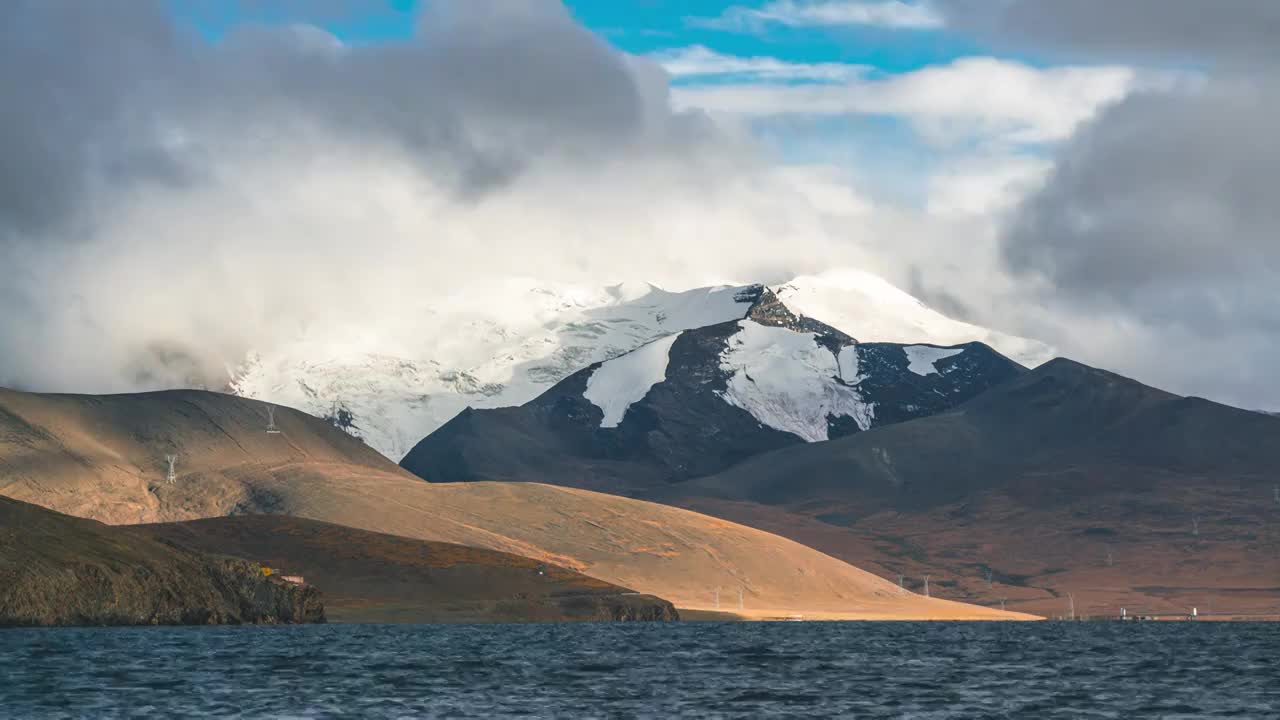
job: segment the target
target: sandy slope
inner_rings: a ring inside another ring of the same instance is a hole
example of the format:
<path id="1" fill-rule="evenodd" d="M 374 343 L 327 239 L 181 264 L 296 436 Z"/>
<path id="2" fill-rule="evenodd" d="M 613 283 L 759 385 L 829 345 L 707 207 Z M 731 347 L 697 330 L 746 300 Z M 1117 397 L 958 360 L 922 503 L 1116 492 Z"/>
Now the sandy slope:
<path id="1" fill-rule="evenodd" d="M 1017 619 L 1026 617 L 904 593 L 887 581 L 788 539 L 693 512 L 631 499 L 536 484 L 483 483 L 447 485 L 425 483 L 318 419 L 285 409 L 276 411 L 280 435 L 266 435 L 263 404 L 220 394 L 189 391 L 116 396 L 49 396 L 0 391 L 0 493 L 74 514 L 117 523 L 169 521 L 243 513 L 276 512 L 412 538 L 449 542 L 508 552 L 570 568 L 605 581 L 662 597 L 684 608 L 714 609 L 716 587 L 721 588 L 721 608 L 736 610 L 738 589 L 742 589 L 744 610 L 771 616 L 966 619 Z M 177 483 L 165 483 L 163 455 L 179 453 Z"/>

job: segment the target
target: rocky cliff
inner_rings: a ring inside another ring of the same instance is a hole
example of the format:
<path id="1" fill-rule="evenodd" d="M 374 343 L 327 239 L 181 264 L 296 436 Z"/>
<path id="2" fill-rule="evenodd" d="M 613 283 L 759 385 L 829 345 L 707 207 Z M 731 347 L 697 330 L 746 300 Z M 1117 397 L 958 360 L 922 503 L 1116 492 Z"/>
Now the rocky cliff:
<path id="1" fill-rule="evenodd" d="M 296 585 L 266 577 L 256 563 L 186 550 L 133 529 L 111 527 L 92 521 L 74 518 L 0 496 L 0 626 L 113 625 L 264 624 L 325 622 L 324 610 L 319 591 L 312 587 Z"/>

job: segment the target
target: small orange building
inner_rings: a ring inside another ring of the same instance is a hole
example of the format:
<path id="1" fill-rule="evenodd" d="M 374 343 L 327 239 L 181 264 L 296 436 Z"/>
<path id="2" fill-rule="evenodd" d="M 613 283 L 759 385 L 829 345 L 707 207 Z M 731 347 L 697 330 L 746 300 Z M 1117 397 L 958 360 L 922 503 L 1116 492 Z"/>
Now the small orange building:
<path id="1" fill-rule="evenodd" d="M 269 577 L 274 575 L 282 581 L 300 585 L 305 584 L 304 576 L 298 575 L 285 575 L 279 574 L 279 571 L 265 565 L 261 565 L 261 570 L 264 576 Z"/>

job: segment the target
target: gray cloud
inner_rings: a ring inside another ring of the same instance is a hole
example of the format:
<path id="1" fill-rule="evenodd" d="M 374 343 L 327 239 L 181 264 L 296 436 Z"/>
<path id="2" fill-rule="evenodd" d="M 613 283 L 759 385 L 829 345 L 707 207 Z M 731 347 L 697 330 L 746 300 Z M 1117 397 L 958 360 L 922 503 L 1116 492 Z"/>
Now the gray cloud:
<path id="1" fill-rule="evenodd" d="M 1204 70 L 1205 79 L 1169 92 L 1136 94 L 1108 109 L 1058 151 L 1055 166 L 1042 189 L 1025 200 L 1009 220 L 1001 241 L 1003 261 L 1019 284 L 1023 332 L 1039 326 L 1040 334 L 1070 354 L 1182 392 L 1205 395 L 1247 406 L 1280 406 L 1280 392 L 1271 380 L 1280 346 L 1280 313 L 1276 312 L 1276 288 L 1280 286 L 1280 207 L 1274 200 L 1280 181 L 1280 141 L 1275 128 L 1280 114 L 1279 3 L 1239 0 L 1209 4 L 1192 0 L 1047 3 L 1011 0 L 1001 13 L 985 15 L 986 26 L 1010 42 L 1040 42 L 1102 61 L 1135 56 L 1185 61 Z"/>
<path id="2" fill-rule="evenodd" d="M 150 121 L 147 111 L 163 78 L 152 65 L 152 58 L 175 55 L 170 30 L 145 3 L 127 3 L 102 14 L 92 6 L 62 1 L 18 0 L 6 8 L 6 22 L 0 25 L 0 95 L 6 109 L 0 116 L 0 153 L 6 160 L 0 167 L 0 233 L 35 230 L 65 217 L 83 203 L 93 178 L 85 170 L 105 179 L 132 176 L 164 176 L 174 171 L 171 163 L 152 145 L 142 126 Z M 125 102 L 122 94 L 141 102 Z M 106 30 L 111 40 L 107 41 L 99 31 Z"/>
<path id="3" fill-rule="evenodd" d="M 89 3 L 70 0 L 14 0 L 0 28 L 0 336 L 0 383 L 40 389 L 97 392 L 191 384 L 219 385 L 248 354 L 305 336 L 323 346 L 429 357 L 440 328 L 429 319 L 439 298 L 510 276 L 596 284 L 640 278 L 678 285 L 721 280 L 769 265 L 778 241 L 818 242 L 790 187 L 742 141 L 696 112 L 672 113 L 666 73 L 652 63 L 620 53 L 578 24 L 560 3 L 547 0 L 435 0 L 424 5 L 416 37 L 400 43 L 348 47 L 314 26 L 244 28 L 211 45 L 170 20 L 166 2 Z M 343 12 L 336 0 L 324 12 Z"/>
<path id="4" fill-rule="evenodd" d="M 983 31 L 1000 41 L 1023 44 L 1038 51 L 1053 50 L 1102 54 L 1112 59 L 1153 58 L 1192 62 L 1203 58 L 1218 61 L 1248 61 L 1280 55 L 1276 40 L 1280 33 L 1280 4 L 1267 0 L 1126 0 L 1119 2 L 1108 0 L 936 0 L 951 26 Z"/>
<path id="5" fill-rule="evenodd" d="M 672 128 L 645 128 L 645 99 L 627 60 L 576 23 L 559 4 L 537 0 L 430 3 L 422 13 L 420 37 L 403 45 L 347 48 L 315 28 L 241 31 L 218 46 L 206 46 L 171 26 L 158 2 L 84 3 L 65 0 L 20 0 L 6 8 L 6 22 L 0 29 L 0 95 L 6 99 L 0 146 L 6 161 L 0 173 L 0 222 L 26 233 L 82 210 L 95 183 L 181 180 L 205 159 L 207 137 L 226 143 L 225 128 L 233 127 L 246 138 L 288 134 L 291 124 L 315 124 L 347 136 L 396 145 L 437 177 L 452 174 L 462 190 L 479 191 L 508 179 L 533 159 L 557 155 L 592 156 L 639 140 L 647 129 L 660 134 Z"/>

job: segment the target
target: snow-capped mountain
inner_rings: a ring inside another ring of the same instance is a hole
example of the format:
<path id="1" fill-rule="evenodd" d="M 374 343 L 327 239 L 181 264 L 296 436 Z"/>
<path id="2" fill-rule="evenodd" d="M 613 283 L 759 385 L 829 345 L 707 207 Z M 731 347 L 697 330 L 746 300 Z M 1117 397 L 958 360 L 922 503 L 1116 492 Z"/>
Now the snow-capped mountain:
<path id="1" fill-rule="evenodd" d="M 368 351 L 359 342 L 338 346 L 306 336 L 267 355 L 254 355 L 231 383 L 232 393 L 294 407 L 328 418 L 392 459 L 399 460 L 412 445 L 467 407 L 488 408 L 521 405 L 580 368 L 626 353 L 652 340 L 683 330 L 742 317 L 751 303 L 738 297 L 743 287 L 712 287 L 674 293 L 651 286 L 618 286 L 596 289 L 568 286 L 546 287 L 527 281 L 511 281 L 497 294 L 490 292 L 454 298 L 435 309 L 435 335 L 420 346 Z"/>
<path id="2" fill-rule="evenodd" d="M 518 408 L 468 410 L 420 442 L 402 461 L 403 467 L 429 480 L 456 481 L 484 479 L 535 480 L 627 493 L 718 471 L 752 455 L 790 445 L 823 441 L 947 410 L 1026 370 L 980 342 L 952 347 L 857 342 L 853 337 L 818 320 L 793 314 L 770 289 L 758 286 L 739 295 L 754 300 L 745 318 L 684 331 L 649 343 L 629 353 L 574 373 L 534 400 Z"/>
<path id="3" fill-rule="evenodd" d="M 352 328 L 334 342 L 334 332 L 306 333 L 268 352 L 254 355 L 233 375 L 232 393 L 296 407 L 331 420 L 392 459 L 400 459 L 416 443 L 466 408 L 514 407 L 530 401 L 576 371 L 660 340 L 672 344 L 678 332 L 744 319 L 761 286 L 717 286 L 672 293 L 650 285 L 621 285 L 602 288 L 546 284 L 517 279 L 449 297 L 432 306 L 426 319 L 415 317 L 415 325 L 434 329 L 417 337 L 371 337 L 365 328 Z M 778 288 L 778 295 L 797 316 L 821 318 L 856 340 L 945 345 L 984 342 L 1026 364 L 1035 364 L 1053 355 L 1044 345 L 947 318 L 875 276 L 849 269 L 798 278 Z M 830 400 L 837 410 L 853 406 L 838 391 Z M 766 336 L 752 336 L 743 342 L 767 342 Z M 598 397 L 616 396 L 597 387 Z M 622 374 L 615 381 L 635 385 Z"/>

